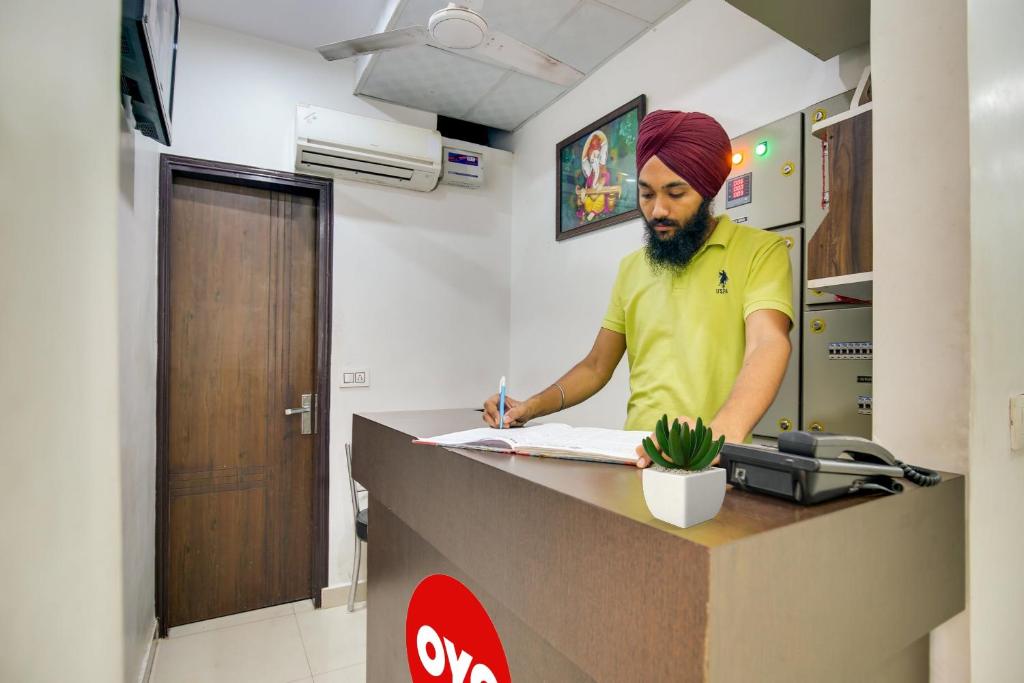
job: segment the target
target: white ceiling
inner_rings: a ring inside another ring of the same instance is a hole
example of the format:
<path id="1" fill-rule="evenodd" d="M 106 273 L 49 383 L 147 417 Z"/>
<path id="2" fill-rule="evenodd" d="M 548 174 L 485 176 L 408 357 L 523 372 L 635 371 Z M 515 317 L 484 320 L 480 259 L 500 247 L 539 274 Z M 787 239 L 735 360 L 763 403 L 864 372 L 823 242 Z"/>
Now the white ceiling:
<path id="1" fill-rule="evenodd" d="M 394 50 L 372 56 L 355 93 L 443 115 L 513 131 L 564 93 L 567 89 L 509 70 L 425 46 Z M 688 0 L 483 0 L 481 12 L 490 26 L 544 51 L 587 74 Z M 179 0 L 184 17 L 306 49 L 372 33 L 393 1 L 380 0 Z M 447 0 L 400 0 L 389 22 L 390 29 L 425 24 L 432 12 L 447 4 Z"/>
<path id="2" fill-rule="evenodd" d="M 311 50 L 321 45 L 373 33 L 386 8 L 387 0 L 179 0 L 180 13 L 186 18 L 297 47 Z"/>

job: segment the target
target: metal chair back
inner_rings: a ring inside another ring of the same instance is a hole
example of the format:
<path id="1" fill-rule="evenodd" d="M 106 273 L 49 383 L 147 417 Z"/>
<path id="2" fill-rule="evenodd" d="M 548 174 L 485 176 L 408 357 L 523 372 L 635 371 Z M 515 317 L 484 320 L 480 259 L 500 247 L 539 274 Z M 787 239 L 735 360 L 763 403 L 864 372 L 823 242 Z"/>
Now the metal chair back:
<path id="1" fill-rule="evenodd" d="M 354 479 L 352 473 L 352 450 L 351 443 L 345 443 L 345 449 L 348 471 L 349 486 L 354 519 L 360 510 L 358 499 L 358 494 L 366 491 L 366 489 L 357 483 Z"/>

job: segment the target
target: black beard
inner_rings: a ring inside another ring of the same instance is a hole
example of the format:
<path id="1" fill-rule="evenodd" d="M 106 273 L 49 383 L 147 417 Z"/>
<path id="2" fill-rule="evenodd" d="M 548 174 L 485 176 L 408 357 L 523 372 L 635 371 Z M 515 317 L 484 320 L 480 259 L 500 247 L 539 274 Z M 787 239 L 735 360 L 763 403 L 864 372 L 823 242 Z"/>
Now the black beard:
<path id="1" fill-rule="evenodd" d="M 706 240 L 712 226 L 711 200 L 703 200 L 695 214 L 682 226 L 676 221 L 669 219 L 645 220 L 646 228 L 645 240 L 647 261 L 656 272 L 664 270 L 678 272 L 683 270 Z M 678 229 L 671 238 L 661 239 L 655 230 L 656 226 L 674 227 Z"/>

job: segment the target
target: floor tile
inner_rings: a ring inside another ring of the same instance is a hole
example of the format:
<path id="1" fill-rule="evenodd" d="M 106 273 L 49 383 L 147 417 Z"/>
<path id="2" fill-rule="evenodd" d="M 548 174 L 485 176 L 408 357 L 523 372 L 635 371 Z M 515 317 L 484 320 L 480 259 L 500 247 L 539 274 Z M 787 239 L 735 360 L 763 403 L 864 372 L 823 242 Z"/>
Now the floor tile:
<path id="1" fill-rule="evenodd" d="M 322 609 L 294 615 L 298 623 L 306 653 L 313 676 L 365 662 L 366 656 L 366 610 L 358 610 L 349 614 L 343 606 L 329 609 Z"/>
<path id="2" fill-rule="evenodd" d="M 174 638 L 195 634 L 283 616 L 294 613 L 292 604 L 282 604 L 271 607 L 243 612 L 213 619 L 170 628 L 168 632 L 168 638 Z"/>
<path id="3" fill-rule="evenodd" d="M 314 677 L 314 683 L 365 683 L 366 679 L 366 666 L 364 662 L 356 665 L 318 675 Z"/>
<path id="4" fill-rule="evenodd" d="M 295 615 L 290 615 L 160 641 L 150 683 L 282 683 L 306 679 L 311 675 Z"/>
<path id="5" fill-rule="evenodd" d="M 292 603 L 293 612 L 297 614 L 304 612 L 309 612 L 315 609 L 312 598 L 298 602 Z"/>

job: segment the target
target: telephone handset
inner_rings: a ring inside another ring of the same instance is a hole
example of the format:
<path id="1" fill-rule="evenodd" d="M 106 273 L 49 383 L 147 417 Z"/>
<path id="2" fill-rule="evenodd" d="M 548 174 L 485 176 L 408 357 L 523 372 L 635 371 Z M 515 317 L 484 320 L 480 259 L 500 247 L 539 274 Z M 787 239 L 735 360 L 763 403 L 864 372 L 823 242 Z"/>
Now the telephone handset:
<path id="1" fill-rule="evenodd" d="M 836 459 L 848 454 L 852 460 L 866 462 L 875 462 L 888 465 L 895 465 L 895 457 L 881 445 L 861 437 L 811 432 L 792 432 L 779 434 L 778 443 L 780 452 L 824 459 Z"/>
<path id="2" fill-rule="evenodd" d="M 863 491 L 900 492 L 904 488 L 896 479 L 903 477 L 920 486 L 930 486 L 940 483 L 941 477 L 937 472 L 904 464 L 879 444 L 860 437 L 810 432 L 791 432 L 779 434 L 777 448 L 743 444 L 724 444 L 720 465 L 727 470 L 727 480 L 738 488 L 776 495 L 806 504 L 813 504 L 851 493 Z"/>
<path id="3" fill-rule="evenodd" d="M 779 451 L 809 457 L 816 457 L 820 459 L 839 459 L 847 455 L 854 461 L 895 466 L 901 469 L 905 478 L 920 486 L 933 486 L 941 481 L 940 475 L 933 470 L 907 465 L 897 459 L 886 449 L 877 443 L 861 437 L 821 433 L 801 432 L 781 433 L 778 439 Z"/>

